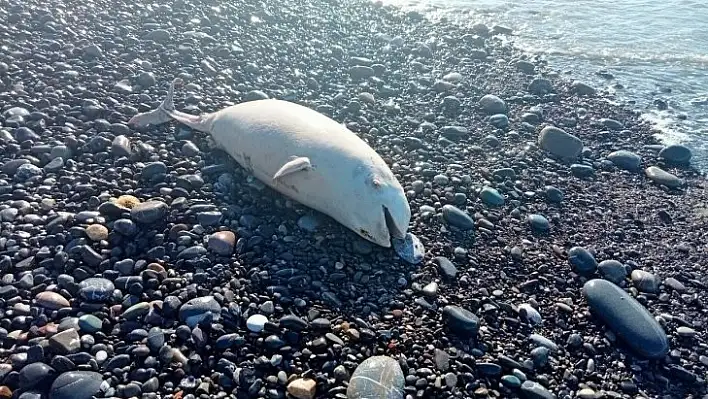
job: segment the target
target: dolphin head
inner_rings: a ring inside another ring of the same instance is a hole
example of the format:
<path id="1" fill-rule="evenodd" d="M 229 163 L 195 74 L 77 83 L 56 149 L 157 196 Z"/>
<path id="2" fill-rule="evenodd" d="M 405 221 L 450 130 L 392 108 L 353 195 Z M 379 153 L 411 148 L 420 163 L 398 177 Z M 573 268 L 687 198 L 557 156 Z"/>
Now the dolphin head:
<path id="1" fill-rule="evenodd" d="M 387 170 L 376 171 L 363 175 L 356 185 L 360 188 L 356 194 L 359 200 L 352 216 L 354 220 L 353 230 L 366 239 L 383 247 L 391 247 L 391 238 L 403 239 L 408 231 L 411 215 L 411 210 L 403 188 L 393 174 Z"/>

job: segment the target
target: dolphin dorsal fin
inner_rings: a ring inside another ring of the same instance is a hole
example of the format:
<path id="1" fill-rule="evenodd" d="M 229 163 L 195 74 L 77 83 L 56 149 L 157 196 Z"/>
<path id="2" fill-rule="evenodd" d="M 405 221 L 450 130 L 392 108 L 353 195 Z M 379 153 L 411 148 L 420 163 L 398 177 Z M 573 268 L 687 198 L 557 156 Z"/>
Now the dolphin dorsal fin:
<path id="1" fill-rule="evenodd" d="M 305 157 L 299 157 L 293 156 L 291 160 L 284 164 L 273 176 L 273 180 L 276 180 L 286 176 L 300 171 L 312 169 L 312 165 L 309 158 Z"/>

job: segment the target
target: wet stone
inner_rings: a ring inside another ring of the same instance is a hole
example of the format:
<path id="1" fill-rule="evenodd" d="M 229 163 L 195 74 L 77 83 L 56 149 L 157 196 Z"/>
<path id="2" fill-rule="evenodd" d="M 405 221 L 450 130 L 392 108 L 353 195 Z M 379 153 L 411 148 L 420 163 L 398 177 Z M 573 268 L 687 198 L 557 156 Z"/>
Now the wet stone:
<path id="1" fill-rule="evenodd" d="M 414 264 L 420 263 L 423 259 L 425 254 L 425 250 L 420 240 L 413 234 L 409 232 L 406 235 L 404 239 L 393 238 L 392 241 L 393 247 L 400 258 L 409 263 Z"/>
<path id="2" fill-rule="evenodd" d="M 464 230 L 473 230 L 475 226 L 473 220 L 467 213 L 452 205 L 447 204 L 442 207 L 442 211 L 443 217 L 449 224 Z"/>
<path id="3" fill-rule="evenodd" d="M 35 298 L 35 300 L 38 305 L 48 309 L 53 310 L 70 307 L 70 304 L 68 300 L 59 294 L 54 292 L 49 291 L 45 291 L 38 294 Z"/>
<path id="4" fill-rule="evenodd" d="M 110 280 L 103 278 L 89 278 L 82 281 L 79 285 L 79 293 L 84 300 L 95 302 L 103 302 L 109 299 L 115 288 L 114 284 Z"/>
<path id="5" fill-rule="evenodd" d="M 141 203 L 131 209 L 131 218 L 136 222 L 146 224 L 151 224 L 157 222 L 165 217 L 168 209 L 168 205 L 160 201 L 146 201 L 148 202 Z"/>
<path id="6" fill-rule="evenodd" d="M 606 158 L 611 161 L 614 165 L 621 169 L 632 171 L 638 170 L 641 165 L 641 157 L 638 155 L 632 152 L 624 150 L 621 150 L 610 153 Z"/>
<path id="7" fill-rule="evenodd" d="M 666 186 L 670 188 L 678 188 L 683 186 L 684 182 L 676 176 L 658 167 L 654 166 L 649 166 L 645 171 L 646 176 L 655 183 L 657 184 Z"/>
<path id="8" fill-rule="evenodd" d="M 100 392 L 103 381 L 103 377 L 100 373 L 89 371 L 69 371 L 61 374 L 54 380 L 49 391 L 49 399 L 91 399 Z"/>
<path id="9" fill-rule="evenodd" d="M 236 240 L 236 237 L 234 233 L 230 231 L 220 231 L 215 233 L 210 236 L 207 245 L 209 250 L 220 255 L 225 256 L 230 256 L 233 252 Z"/>
<path id="10" fill-rule="evenodd" d="M 484 187 L 480 193 L 480 197 L 485 204 L 492 206 L 499 206 L 504 205 L 505 201 L 503 196 L 495 189 L 490 187 Z"/>
<path id="11" fill-rule="evenodd" d="M 690 149 L 683 145 L 677 145 L 670 145 L 664 148 L 659 152 L 658 156 L 662 159 L 669 163 L 680 164 L 686 164 L 690 162 L 692 155 L 692 153 Z"/>
<path id="12" fill-rule="evenodd" d="M 593 279 L 584 284 L 583 292 L 591 309 L 619 337 L 636 353 L 647 358 L 654 359 L 662 358 L 669 350 L 668 338 L 662 328 L 649 311 L 636 300 L 616 285 L 608 281 L 600 279 Z"/>
<path id="13" fill-rule="evenodd" d="M 631 275 L 631 279 L 634 286 L 641 292 L 651 293 L 655 294 L 659 292 L 659 288 L 660 282 L 656 275 L 652 273 L 637 269 L 632 271 Z"/>
<path id="14" fill-rule="evenodd" d="M 442 275 L 449 280 L 453 280 L 456 278 L 458 271 L 457 267 L 447 258 L 442 256 L 434 257 L 434 260 L 437 264 L 439 268 Z"/>
<path id="15" fill-rule="evenodd" d="M 215 321 L 220 319 L 221 311 L 221 307 L 217 301 L 215 300 L 213 296 L 206 296 L 204 297 L 195 298 L 190 300 L 181 306 L 179 312 L 179 316 L 180 320 L 186 323 L 190 328 L 194 328 L 198 323 L 206 318 L 209 313 Z"/>
<path id="16" fill-rule="evenodd" d="M 81 331 L 87 333 L 91 334 L 101 330 L 102 328 L 102 321 L 97 317 L 91 314 L 86 314 L 79 317 L 78 321 L 78 325 Z"/>
<path id="17" fill-rule="evenodd" d="M 55 370 L 46 364 L 39 362 L 34 362 L 23 367 L 19 374 L 19 383 L 20 389 L 25 390 L 38 386 L 43 388 L 52 379 L 55 374 Z"/>
<path id="18" fill-rule="evenodd" d="M 534 381 L 528 380 L 521 384 L 520 392 L 522 397 L 526 399 L 556 399 L 556 395 L 553 394 L 549 391 L 542 385 Z"/>
<path id="19" fill-rule="evenodd" d="M 598 270 L 601 275 L 606 279 L 616 284 L 620 284 L 627 276 L 627 270 L 621 262 L 614 260 L 606 260 L 601 262 L 598 266 Z"/>
<path id="20" fill-rule="evenodd" d="M 572 159 L 578 157 L 582 151 L 583 145 L 582 141 L 577 137 L 568 133 L 561 129 L 553 126 L 548 126 L 542 130 L 539 136 L 539 145 L 544 149 L 556 156 L 563 158 L 568 158 Z"/>
<path id="21" fill-rule="evenodd" d="M 596 260 L 594 256 L 585 248 L 576 246 L 571 248 L 568 253 L 569 261 L 574 271 L 580 274 L 591 274 L 595 272 L 598 265 Z"/>
<path id="22" fill-rule="evenodd" d="M 474 313 L 455 305 L 448 305 L 443 308 L 443 316 L 448 327 L 453 331 L 465 337 L 472 337 L 476 336 L 479 329 L 480 322 L 478 317 Z"/>
<path id="23" fill-rule="evenodd" d="M 387 356 L 373 356 L 363 361 L 354 371 L 350 379 L 346 394 L 348 399 L 400 399 L 404 398 L 404 389 L 405 380 L 403 372 L 398 362 Z"/>

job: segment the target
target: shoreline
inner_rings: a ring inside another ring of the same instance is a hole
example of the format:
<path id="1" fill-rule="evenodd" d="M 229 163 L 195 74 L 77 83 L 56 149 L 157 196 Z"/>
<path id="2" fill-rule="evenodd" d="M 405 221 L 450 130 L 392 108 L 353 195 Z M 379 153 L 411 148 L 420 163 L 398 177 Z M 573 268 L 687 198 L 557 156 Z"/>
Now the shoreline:
<path id="1" fill-rule="evenodd" d="M 482 397 L 628 397 L 640 392 L 648 397 L 682 397 L 707 390 L 708 348 L 705 344 L 705 232 L 708 210 L 703 172 L 660 161 L 651 125 L 630 109 L 609 104 L 590 88 L 548 73 L 545 63 L 497 40 L 487 25 L 466 26 L 426 21 L 422 16 L 363 1 L 289 1 L 209 5 L 193 0 L 180 0 L 168 7 L 114 1 L 110 12 L 98 13 L 96 4 L 57 3 L 43 13 L 32 3 L 12 1 L 0 13 L 0 38 L 13 38 L 0 56 L 0 131 L 0 271 L 0 393 L 43 391 L 50 399 L 104 397 L 267 397 L 344 398 L 360 363 L 374 355 L 389 355 L 400 368 L 401 397 L 451 398 Z M 205 136 L 173 123 L 147 129 L 133 129 L 125 124 L 133 114 L 155 108 L 176 75 L 186 81 L 175 97 L 176 109 L 191 113 L 214 111 L 226 105 L 268 96 L 300 102 L 342 122 L 379 152 L 409 194 L 412 229 L 428 251 L 422 264 L 410 265 L 323 217 L 263 187 L 221 152 L 212 150 Z M 659 359 L 644 360 L 591 312 L 581 289 L 593 277 L 614 280 L 661 324 L 671 350 Z M 688 184 L 679 190 L 659 187 L 644 174 L 648 166 L 659 166 Z M 608 154 L 624 149 L 641 157 L 638 168 L 627 172 L 616 165 L 636 159 L 626 155 L 609 162 Z M 583 247 L 593 260 L 579 265 L 569 252 Z M 541 141 L 541 132 L 551 125 L 566 131 Z M 463 216 L 443 211 L 452 204 Z"/>

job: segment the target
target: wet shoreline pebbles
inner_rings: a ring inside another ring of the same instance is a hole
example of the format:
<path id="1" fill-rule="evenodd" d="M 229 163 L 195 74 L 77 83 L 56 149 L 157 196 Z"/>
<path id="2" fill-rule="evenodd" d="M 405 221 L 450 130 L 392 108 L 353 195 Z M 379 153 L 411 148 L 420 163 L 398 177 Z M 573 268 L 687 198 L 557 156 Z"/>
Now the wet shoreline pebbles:
<path id="1" fill-rule="evenodd" d="M 138 397 L 145 398 L 399 398 L 521 397 L 525 398 L 682 397 L 705 394 L 708 351 L 705 341 L 705 218 L 708 214 L 703 176 L 691 167 L 691 151 L 682 145 L 662 146 L 634 111 L 605 103 L 603 89 L 563 78 L 541 59 L 518 52 L 502 40 L 512 29 L 475 23 L 463 27 L 371 2 L 278 1 L 224 3 L 216 7 L 191 0 L 179 0 L 168 6 L 112 1 L 109 13 L 97 2 L 43 4 L 9 0 L 0 9 L 0 134 L 0 398 Z M 365 241 L 325 217 L 275 194 L 213 146 L 205 135 L 177 124 L 135 129 L 126 124 L 132 115 L 158 106 L 172 78 L 180 76 L 185 83 L 174 98 L 180 111 L 196 114 L 259 98 L 280 98 L 303 103 L 347 125 L 381 154 L 403 185 L 413 213 L 409 237 L 386 250 Z M 424 256 L 400 248 L 425 248 Z"/>

